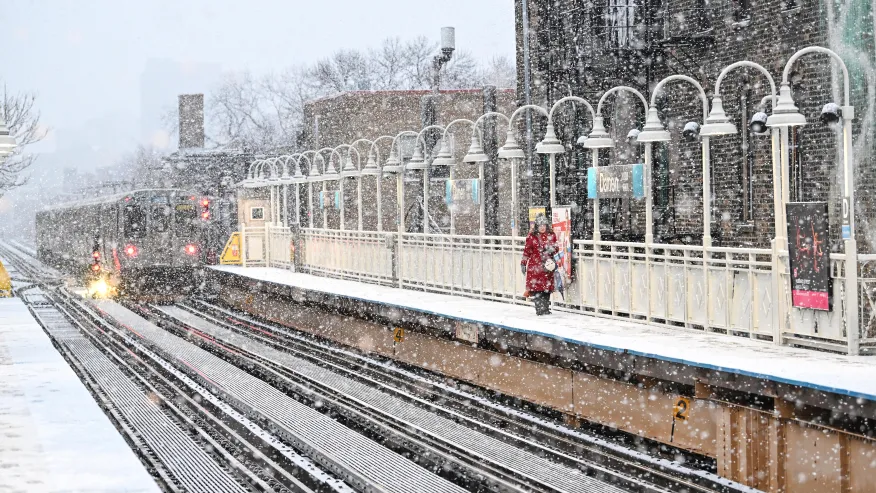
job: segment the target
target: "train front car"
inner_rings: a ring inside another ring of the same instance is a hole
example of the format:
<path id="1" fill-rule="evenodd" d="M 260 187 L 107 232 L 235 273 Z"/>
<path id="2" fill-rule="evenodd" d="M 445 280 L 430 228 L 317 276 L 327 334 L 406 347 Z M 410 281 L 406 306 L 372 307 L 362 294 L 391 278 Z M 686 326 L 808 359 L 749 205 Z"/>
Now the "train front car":
<path id="1" fill-rule="evenodd" d="M 211 220 L 211 199 L 174 188 L 136 191 L 52 206 L 37 214 L 37 239 L 39 256 L 45 262 L 63 269 L 83 279 L 92 294 L 102 296 L 122 295 L 127 296 L 154 295 L 171 297 L 186 294 L 196 288 L 205 255 L 206 240 Z"/>
<path id="2" fill-rule="evenodd" d="M 121 223 L 113 252 L 114 270 L 118 272 L 118 290 L 121 295 L 163 295 L 172 296 L 187 293 L 196 287 L 199 267 L 203 264 L 205 240 L 210 218 L 210 199 L 179 190 L 154 190 L 129 194 L 123 198 L 120 204 Z"/>

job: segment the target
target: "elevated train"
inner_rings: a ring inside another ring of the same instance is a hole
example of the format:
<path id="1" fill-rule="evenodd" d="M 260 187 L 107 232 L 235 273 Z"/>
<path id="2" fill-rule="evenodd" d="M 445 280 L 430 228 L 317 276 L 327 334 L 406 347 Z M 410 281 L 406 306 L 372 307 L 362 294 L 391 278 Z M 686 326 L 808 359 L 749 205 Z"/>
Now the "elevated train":
<path id="1" fill-rule="evenodd" d="M 111 291 L 122 295 L 143 294 L 176 295 L 191 291 L 196 286 L 199 268 L 204 264 L 211 217 L 211 199 L 178 189 L 144 189 L 47 207 L 36 215 L 37 248 L 39 260 L 85 277 L 91 286 L 98 286 L 97 291 Z"/>

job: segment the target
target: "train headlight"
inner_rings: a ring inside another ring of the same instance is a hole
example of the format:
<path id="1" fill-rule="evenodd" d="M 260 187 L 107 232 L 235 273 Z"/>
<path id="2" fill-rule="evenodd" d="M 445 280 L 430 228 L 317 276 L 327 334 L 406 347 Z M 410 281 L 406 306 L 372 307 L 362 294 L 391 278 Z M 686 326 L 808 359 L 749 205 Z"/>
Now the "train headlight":
<path id="1" fill-rule="evenodd" d="M 136 257 L 138 253 L 138 249 L 135 245 L 129 244 L 124 248 L 125 254 L 129 257 Z"/>
<path id="2" fill-rule="evenodd" d="M 198 248 L 196 245 L 192 244 L 187 244 L 184 248 L 185 253 L 189 255 L 196 255 L 198 252 Z"/>

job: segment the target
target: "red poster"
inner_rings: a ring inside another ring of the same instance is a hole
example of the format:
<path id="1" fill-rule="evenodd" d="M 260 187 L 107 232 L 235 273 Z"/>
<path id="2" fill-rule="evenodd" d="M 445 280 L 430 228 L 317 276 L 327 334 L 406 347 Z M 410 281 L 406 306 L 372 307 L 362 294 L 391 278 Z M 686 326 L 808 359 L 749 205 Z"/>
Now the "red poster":
<path id="1" fill-rule="evenodd" d="M 811 203 L 787 203 L 787 219 L 792 297 L 792 303 L 794 307 L 822 310 L 830 310 L 831 301 L 830 290 L 831 285 L 828 234 L 828 212 L 826 203 L 815 202 Z"/>
<path id="2" fill-rule="evenodd" d="M 571 279 L 572 273 L 572 241 L 571 208 L 567 207 L 552 207 L 552 223 L 553 231 L 557 238 L 557 243 L 561 251 L 560 254 L 561 257 L 558 266 L 566 275 L 566 279 Z"/>

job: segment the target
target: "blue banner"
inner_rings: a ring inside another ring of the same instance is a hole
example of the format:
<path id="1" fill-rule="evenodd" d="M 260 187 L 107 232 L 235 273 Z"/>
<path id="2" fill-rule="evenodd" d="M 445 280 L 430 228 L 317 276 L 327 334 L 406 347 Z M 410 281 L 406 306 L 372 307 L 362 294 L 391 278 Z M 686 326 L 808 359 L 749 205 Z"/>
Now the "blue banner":
<path id="1" fill-rule="evenodd" d="M 589 199 L 606 198 L 641 198 L 645 197 L 644 188 L 644 163 L 629 165 L 621 165 L 587 168 L 587 191 Z"/>

